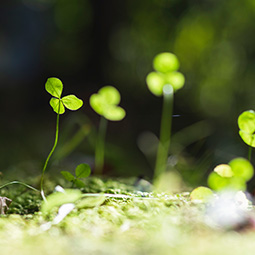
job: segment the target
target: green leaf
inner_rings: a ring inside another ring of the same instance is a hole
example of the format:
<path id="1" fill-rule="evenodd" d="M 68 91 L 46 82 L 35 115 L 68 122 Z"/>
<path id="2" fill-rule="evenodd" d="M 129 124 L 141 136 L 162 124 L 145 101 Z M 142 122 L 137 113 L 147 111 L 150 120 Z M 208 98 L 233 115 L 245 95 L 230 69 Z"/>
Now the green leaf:
<path id="1" fill-rule="evenodd" d="M 155 72 L 152 72 L 148 74 L 146 78 L 147 85 L 149 89 L 154 95 L 158 96 L 162 96 L 163 92 L 163 87 L 165 84 L 165 80 L 163 75 L 159 73 Z"/>
<path id="2" fill-rule="evenodd" d="M 46 91 L 51 94 L 51 95 L 55 97 L 60 98 L 63 90 L 63 85 L 60 79 L 56 78 L 48 78 L 46 83 L 45 86 Z"/>
<path id="3" fill-rule="evenodd" d="M 185 82 L 185 78 L 183 74 L 179 72 L 173 72 L 165 74 L 165 83 L 168 84 L 172 85 L 174 89 L 174 91 L 178 91 L 177 90 L 182 88 L 183 87 Z"/>
<path id="4" fill-rule="evenodd" d="M 74 185 L 75 183 L 76 187 L 81 188 L 85 187 L 85 186 L 84 182 L 78 179 L 77 178 L 74 182 Z"/>
<path id="5" fill-rule="evenodd" d="M 255 147 L 255 112 L 251 110 L 250 111 L 246 111 L 241 114 L 240 115 L 238 119 L 238 125 L 240 129 L 239 134 L 245 143 L 249 145 L 250 146 Z"/>
<path id="6" fill-rule="evenodd" d="M 65 112 L 65 108 L 61 100 L 62 99 L 52 98 L 51 97 L 50 104 L 55 112 L 61 114 L 63 114 Z"/>
<path id="7" fill-rule="evenodd" d="M 120 94 L 118 90 L 112 86 L 105 86 L 99 90 L 98 93 L 98 94 L 102 96 L 103 99 L 105 104 L 116 105 L 120 103 L 121 98 Z"/>
<path id="8" fill-rule="evenodd" d="M 239 133 L 240 136 L 245 143 L 250 146 L 255 147 L 255 134 L 251 134 L 246 132 L 247 131 L 240 130 Z"/>
<path id="9" fill-rule="evenodd" d="M 103 194 L 102 195 L 95 197 L 90 197 L 82 199 L 81 201 L 77 203 L 77 208 L 81 209 L 82 208 L 90 208 L 94 207 L 99 206 L 105 202 L 106 198 Z"/>
<path id="10" fill-rule="evenodd" d="M 126 113 L 124 109 L 118 106 L 108 106 L 110 107 L 106 107 L 104 113 L 104 117 L 109 120 L 114 121 L 119 121 L 123 119 L 125 117 Z"/>
<path id="11" fill-rule="evenodd" d="M 229 178 L 223 177 L 219 175 L 215 172 L 213 172 L 209 175 L 208 180 L 208 186 L 212 189 L 216 191 L 220 191 L 224 189 L 241 190 L 246 190 L 246 185 L 245 181 L 241 178 L 236 177 L 234 176 Z"/>
<path id="12" fill-rule="evenodd" d="M 66 180 L 69 181 L 74 181 L 75 179 L 75 178 L 70 172 L 66 171 L 61 171 L 61 173 Z"/>
<path id="13" fill-rule="evenodd" d="M 67 203 L 73 203 L 75 202 L 82 197 L 82 194 L 80 190 L 74 189 L 66 189 L 64 193 L 60 192 L 57 192 L 53 193 L 47 197 L 47 201 L 44 201 L 42 204 L 41 211 L 43 214 L 48 213 L 49 213 L 55 208 Z"/>
<path id="14" fill-rule="evenodd" d="M 236 158 L 229 162 L 229 164 L 235 177 L 238 177 L 244 179 L 242 180 L 248 181 L 253 177 L 254 171 L 252 164 L 246 159 L 242 158 Z"/>
<path id="15" fill-rule="evenodd" d="M 82 107 L 83 103 L 83 101 L 75 96 L 76 95 L 70 95 L 66 96 L 61 99 L 65 107 L 69 109 L 70 110 L 77 110 Z"/>
<path id="16" fill-rule="evenodd" d="M 104 100 L 102 96 L 98 94 L 93 94 L 92 96 L 91 94 L 90 100 L 90 104 L 94 111 L 100 115 L 103 115 L 104 109 Z"/>
<path id="17" fill-rule="evenodd" d="M 79 164 L 76 168 L 75 173 L 77 178 L 87 178 L 91 173 L 91 169 L 89 165 L 84 163 L 83 164 Z"/>
<path id="18" fill-rule="evenodd" d="M 212 190 L 206 187 L 201 186 L 199 187 L 198 187 L 192 191 L 190 195 L 191 201 L 196 201 L 203 202 L 201 203 L 207 202 L 212 198 L 214 194 Z"/>
<path id="19" fill-rule="evenodd" d="M 251 110 L 247 111 L 246 111 L 241 114 L 238 119 L 238 125 L 240 129 L 247 132 L 248 133 L 254 133 L 255 131 L 255 112 Z"/>
<path id="20" fill-rule="evenodd" d="M 179 61 L 175 55 L 171 53 L 166 52 L 158 54 L 154 59 L 153 62 L 154 69 L 159 72 L 165 73 L 174 71 L 178 70 L 179 66 L 180 66 Z"/>
<path id="21" fill-rule="evenodd" d="M 111 86 L 106 86 L 99 90 L 98 94 L 95 94 L 91 95 L 90 100 L 90 104 L 94 111 L 103 116 L 107 119 L 113 121 L 117 121 L 121 120 L 125 117 L 126 113 L 124 109 L 116 105 L 120 102 L 120 95 L 118 91 L 118 90 Z"/>
<path id="22" fill-rule="evenodd" d="M 233 177 L 234 174 L 231 168 L 228 164 L 221 164 L 219 165 L 214 168 L 214 172 L 215 172 L 222 177 Z"/>

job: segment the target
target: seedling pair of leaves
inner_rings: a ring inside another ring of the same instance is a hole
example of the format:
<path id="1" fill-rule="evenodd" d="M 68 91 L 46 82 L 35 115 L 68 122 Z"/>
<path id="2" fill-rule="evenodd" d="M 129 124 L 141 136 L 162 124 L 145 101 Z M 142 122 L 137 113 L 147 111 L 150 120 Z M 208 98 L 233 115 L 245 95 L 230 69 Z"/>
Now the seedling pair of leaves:
<path id="1" fill-rule="evenodd" d="M 217 192 L 220 192 L 224 190 L 245 191 L 247 187 L 246 184 L 254 175 L 254 170 L 252 165 L 247 159 L 241 158 L 237 158 L 232 160 L 227 164 L 221 164 L 215 167 L 213 172 L 209 175 L 208 180 L 208 185 L 211 189 L 204 187 L 199 187 L 193 190 L 190 196 L 192 200 L 199 200 L 204 202 L 208 201 L 213 194 L 213 190 Z"/>
<path id="2" fill-rule="evenodd" d="M 113 121 L 119 121 L 123 119 L 125 117 L 126 113 L 124 109 L 118 105 L 122 99 L 118 90 L 112 86 L 105 86 L 98 91 L 98 93 L 91 95 L 90 100 L 90 104 L 94 111 L 108 120 Z"/>
<path id="3" fill-rule="evenodd" d="M 91 170 L 89 165 L 84 163 L 77 166 L 75 170 L 75 176 L 69 172 L 67 171 L 61 171 L 61 173 L 67 181 L 73 182 L 72 183 L 72 184 L 79 188 L 81 188 L 85 186 L 84 182 L 80 179 L 82 178 L 86 178 L 91 174 Z"/>
<path id="4" fill-rule="evenodd" d="M 91 95 L 90 100 L 90 104 L 94 111 L 102 116 L 100 121 L 98 134 L 96 143 L 95 154 L 95 174 L 102 174 L 103 170 L 104 163 L 105 139 L 107 127 L 107 120 L 114 121 L 120 121 L 125 117 L 126 113 L 124 109 L 118 105 L 120 102 L 121 98 L 120 94 L 118 90 L 112 86 L 105 86 L 98 91 L 98 93 Z"/>
<path id="5" fill-rule="evenodd" d="M 184 86 L 185 80 L 183 74 L 177 71 L 180 65 L 178 58 L 174 54 L 167 52 L 158 54 L 153 61 L 153 66 L 155 70 L 147 75 L 146 79 L 147 85 L 149 89 L 154 95 L 159 96 L 163 96 L 163 107 L 162 112 L 160 133 L 159 144 L 157 153 L 156 164 L 154 174 L 154 183 L 156 183 L 158 178 L 166 171 L 168 154 L 170 143 L 171 136 L 172 114 L 173 108 L 174 92 L 175 92 Z"/>

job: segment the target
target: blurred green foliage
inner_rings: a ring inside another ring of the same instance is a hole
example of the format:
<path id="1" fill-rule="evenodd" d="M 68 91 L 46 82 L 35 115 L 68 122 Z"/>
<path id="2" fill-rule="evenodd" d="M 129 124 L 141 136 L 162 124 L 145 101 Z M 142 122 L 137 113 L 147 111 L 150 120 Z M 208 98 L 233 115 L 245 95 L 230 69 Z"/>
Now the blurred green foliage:
<path id="1" fill-rule="evenodd" d="M 160 101 L 156 99 L 147 91 L 145 77 L 152 68 L 151 61 L 157 53 L 167 51 L 176 54 L 181 63 L 180 70 L 186 77 L 185 87 L 176 96 L 174 109 L 181 117 L 173 120 L 173 130 L 176 134 L 175 147 L 170 149 L 174 155 L 177 151 L 183 154 L 177 160 L 183 176 L 196 181 L 201 180 L 199 176 L 208 174 L 216 164 L 228 161 L 237 156 L 247 155 L 247 149 L 238 135 L 237 116 L 246 109 L 255 109 L 254 94 L 255 66 L 254 62 L 255 48 L 254 24 L 255 20 L 255 4 L 253 0 L 149 0 L 145 1 L 111 0 L 107 1 L 77 0 L 24 0 L 3 3 L 0 9 L 1 34 L 0 39 L 0 104 L 7 127 L 2 126 L 0 130 L 5 136 L 1 137 L 2 146 L 0 150 L 4 167 L 13 160 L 31 159 L 36 154 L 41 157 L 47 145 L 44 138 L 40 146 L 33 143 L 39 133 L 42 137 L 48 137 L 39 128 L 33 138 L 31 133 L 23 134 L 31 126 L 23 121 L 35 118 L 34 113 L 42 113 L 38 122 L 42 123 L 41 117 L 48 111 L 42 91 L 41 101 L 37 99 L 37 106 L 33 102 L 33 93 L 39 96 L 41 84 L 45 82 L 42 77 L 48 77 L 54 74 L 66 81 L 73 81 L 76 93 L 84 100 L 99 89 L 102 84 L 114 84 L 121 93 L 123 106 L 127 112 L 127 118 L 111 132 L 110 146 L 124 146 L 125 142 L 135 144 L 138 137 L 143 131 L 150 130 L 157 134 L 161 108 Z M 193 130 L 188 134 L 179 130 L 195 126 L 196 121 L 204 121 L 207 130 Z M 138 151 L 134 150 L 135 145 L 128 144 L 125 151 L 133 151 L 129 154 L 137 161 Z M 20 138 L 19 143 L 14 146 L 10 143 L 12 137 Z M 24 98 L 19 95 L 27 89 L 31 96 Z M 10 86 L 21 87 L 18 91 L 8 90 Z M 114 153 L 109 150 L 110 158 L 114 158 Z M 8 98 L 17 103 L 10 105 Z M 20 149 L 26 147 L 20 157 Z M 33 113 L 27 113 L 29 109 L 34 109 Z M 185 137 L 193 143 L 187 144 Z M 117 153 L 126 154 L 116 148 Z M 90 117 L 95 115 L 85 111 Z M 201 137 L 201 133 L 208 134 Z M 48 117 L 43 121 L 48 122 Z"/>

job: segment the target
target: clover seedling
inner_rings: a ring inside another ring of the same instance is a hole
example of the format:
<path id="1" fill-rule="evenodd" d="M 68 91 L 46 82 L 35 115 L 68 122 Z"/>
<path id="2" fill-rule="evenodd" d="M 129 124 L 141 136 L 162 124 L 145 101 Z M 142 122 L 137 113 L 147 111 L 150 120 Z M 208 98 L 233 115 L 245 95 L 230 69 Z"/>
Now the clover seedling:
<path id="1" fill-rule="evenodd" d="M 255 147 L 255 112 L 251 110 L 250 110 L 242 113 L 238 118 L 239 133 L 243 141 L 250 146 L 249 149 L 248 156 L 249 162 L 251 159 L 252 147 Z"/>
<path id="2" fill-rule="evenodd" d="M 146 80 L 149 89 L 155 96 L 163 96 L 163 106 L 161 122 L 160 136 L 160 140 L 158 148 L 157 155 L 154 177 L 154 181 L 158 179 L 161 174 L 165 172 L 167 163 L 168 154 L 170 143 L 171 133 L 172 113 L 174 92 L 182 88 L 185 82 L 185 78 L 181 73 L 177 71 L 179 67 L 179 61 L 174 54 L 165 52 L 166 53 L 161 53 L 156 56 L 153 61 L 153 64 L 155 71 L 148 74 Z"/>
<path id="3" fill-rule="evenodd" d="M 105 138 L 107 126 L 107 120 L 114 121 L 119 121 L 124 118 L 126 114 L 125 110 L 117 105 L 120 103 L 121 97 L 119 91 L 115 88 L 111 86 L 105 86 L 99 90 L 97 94 L 91 95 L 90 100 L 90 104 L 94 111 L 102 116 L 100 121 L 98 134 L 96 143 L 95 160 L 95 173 L 102 174 L 103 167 L 104 163 L 104 148 Z"/>
<path id="4" fill-rule="evenodd" d="M 246 191 L 246 182 L 248 182 L 253 176 L 254 172 L 253 167 L 250 162 L 246 159 L 242 158 L 237 158 L 232 160 L 227 164 L 222 164 L 215 167 L 213 172 L 209 175 L 208 180 L 208 186 L 212 189 L 216 191 L 220 191 L 224 189 L 229 189 Z"/>
<path id="5" fill-rule="evenodd" d="M 64 113 L 66 108 L 70 110 L 77 110 L 83 105 L 83 101 L 75 96 L 73 95 L 69 95 L 61 98 L 62 93 L 63 89 L 63 85 L 61 81 L 57 78 L 49 78 L 46 83 L 45 86 L 46 91 L 52 95 L 54 97 L 50 99 L 50 104 L 55 112 L 57 113 L 56 128 L 55 137 L 55 141 L 51 151 L 50 152 L 46 160 L 42 171 L 41 180 L 41 187 L 40 185 L 42 198 L 46 201 L 46 200 L 43 189 L 44 174 L 48 164 L 49 160 L 53 153 L 57 145 L 59 133 L 59 115 Z"/>
<path id="6" fill-rule="evenodd" d="M 72 182 L 72 184 L 78 186 L 76 187 L 80 188 L 84 187 L 84 183 L 79 179 L 81 178 L 85 178 L 89 176 L 91 172 L 90 166 L 87 164 L 81 164 L 77 166 L 75 170 L 75 176 L 69 172 L 67 171 L 61 171 L 62 176 L 63 175 L 66 180 Z"/>

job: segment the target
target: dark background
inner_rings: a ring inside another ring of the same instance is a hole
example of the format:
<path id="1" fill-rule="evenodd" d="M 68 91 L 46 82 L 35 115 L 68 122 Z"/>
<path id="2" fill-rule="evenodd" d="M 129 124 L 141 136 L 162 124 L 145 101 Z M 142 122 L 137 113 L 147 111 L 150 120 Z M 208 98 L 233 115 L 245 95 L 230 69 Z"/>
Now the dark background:
<path id="1" fill-rule="evenodd" d="M 195 185 L 204 183 L 209 172 L 219 163 L 226 163 L 235 157 L 247 155 L 248 147 L 243 143 L 238 134 L 237 118 L 242 111 L 255 108 L 255 60 L 255 4 L 253 0 L 148 0 L 144 1 L 124 0 L 10 0 L 1 2 L 0 9 L 0 104 L 1 110 L 0 143 L 0 171 L 5 174 L 11 173 L 18 176 L 39 175 L 44 161 L 54 141 L 55 115 L 48 103 L 50 96 L 43 88 L 48 77 L 59 77 L 64 85 L 63 96 L 72 93 L 84 100 L 84 107 L 76 113 L 68 112 L 61 116 L 59 151 L 76 134 L 85 122 L 91 133 L 84 140 L 82 136 L 79 143 L 64 156 L 60 153 L 52 162 L 51 168 L 59 170 L 70 169 L 75 165 L 85 161 L 93 165 L 93 143 L 99 118 L 91 109 L 88 102 L 89 96 L 105 85 L 113 85 L 119 90 L 122 96 L 121 106 L 126 109 L 127 115 L 122 122 L 109 123 L 107 138 L 106 165 L 105 174 L 126 176 L 139 175 L 152 176 L 153 170 L 154 136 L 148 131 L 158 135 L 159 131 L 162 99 L 152 95 L 147 88 L 144 77 L 152 70 L 152 59 L 158 53 L 168 51 L 175 53 L 179 58 L 181 65 L 180 71 L 186 76 L 185 87 L 176 93 L 174 114 L 181 115 L 173 119 L 173 141 L 169 163 L 188 184 Z M 149 155 L 147 159 L 139 146 Z"/>

